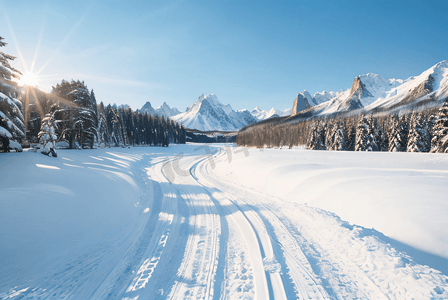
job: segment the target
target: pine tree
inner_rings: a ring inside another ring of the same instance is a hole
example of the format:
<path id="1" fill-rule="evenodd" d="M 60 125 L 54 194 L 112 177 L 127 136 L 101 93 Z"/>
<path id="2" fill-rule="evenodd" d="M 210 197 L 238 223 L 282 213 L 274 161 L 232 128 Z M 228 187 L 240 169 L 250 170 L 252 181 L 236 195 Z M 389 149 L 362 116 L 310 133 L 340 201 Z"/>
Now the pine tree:
<path id="1" fill-rule="evenodd" d="M 448 96 L 440 108 L 438 112 L 434 119 L 435 119 L 435 124 L 433 128 L 433 136 L 431 142 L 431 153 L 448 153 Z"/>
<path id="2" fill-rule="evenodd" d="M 11 66 L 9 62 L 15 59 L 15 57 L 7 54 L 1 51 L 0 52 L 0 92 L 7 96 L 11 98 L 17 98 L 20 93 L 17 84 L 13 79 L 14 78 L 19 79 L 22 73 Z M 4 47 L 8 44 L 2 41 L 5 39 L 0 36 L 0 37 L 0 47 Z"/>
<path id="3" fill-rule="evenodd" d="M 307 147 L 312 150 L 324 150 L 326 149 L 325 142 L 325 125 L 317 121 L 312 128 L 308 142 Z"/>
<path id="4" fill-rule="evenodd" d="M 97 126 L 98 122 L 97 115 L 97 106 L 95 96 L 93 92 L 90 92 L 84 82 L 72 80 L 70 83 L 64 80 L 62 80 L 61 84 L 57 84 L 56 87 L 53 87 L 52 93 L 58 96 L 59 101 L 55 110 L 55 119 L 62 123 L 60 134 L 68 139 L 69 143 L 69 148 L 81 147 L 84 144 L 88 144 L 92 147 L 97 135 Z"/>
<path id="5" fill-rule="evenodd" d="M 379 141 L 378 148 L 379 146 L 379 151 L 385 152 L 389 151 L 389 136 L 387 128 L 388 128 L 388 122 L 389 118 L 382 118 L 381 127 L 379 130 L 378 134 L 379 136 Z"/>
<path id="6" fill-rule="evenodd" d="M 345 124 L 346 132 L 346 150 L 350 151 L 354 151 L 355 147 L 356 139 L 356 131 L 353 118 L 348 118 L 350 119 L 347 119 Z"/>
<path id="7" fill-rule="evenodd" d="M 369 123 L 365 115 L 363 115 L 360 119 L 357 125 L 356 132 L 355 151 L 369 151 L 369 147 L 368 143 L 369 135 L 370 128 Z"/>
<path id="8" fill-rule="evenodd" d="M 55 128 L 57 127 L 54 119 L 53 115 L 47 114 L 42 120 L 41 130 L 38 135 L 40 142 L 44 147 L 39 151 L 47 156 L 57 157 L 56 148 L 56 143 L 57 139 L 56 132 Z"/>
<path id="9" fill-rule="evenodd" d="M 409 123 L 408 116 L 406 115 L 402 115 L 399 119 L 401 140 L 401 151 L 406 152 L 408 142 L 409 128 Z"/>
<path id="10" fill-rule="evenodd" d="M 325 145 L 326 149 L 331 150 L 335 150 L 333 149 L 334 143 L 337 127 L 337 123 L 333 120 L 335 119 L 327 119 L 325 123 L 326 125 L 325 141 Z"/>
<path id="11" fill-rule="evenodd" d="M 403 151 L 403 149 L 402 144 L 403 146 L 402 129 L 401 131 L 402 126 L 399 118 L 398 115 L 394 115 L 390 117 L 389 138 L 389 152 L 398 152 Z"/>
<path id="12" fill-rule="evenodd" d="M 345 129 L 339 121 L 336 125 L 335 123 L 336 130 L 335 128 L 334 142 L 331 150 L 342 151 L 346 150 L 346 141 L 345 143 L 346 138 Z"/>
<path id="13" fill-rule="evenodd" d="M 10 66 L 9 61 L 16 59 L 12 56 L 0 51 L 0 143 L 1 141 L 3 151 L 8 152 L 10 147 L 10 144 L 12 140 L 21 141 L 24 136 L 25 129 L 22 104 L 17 98 L 21 91 L 17 88 L 17 83 L 12 80 L 15 78 L 19 78 L 21 74 L 19 71 Z M 0 47 L 3 47 L 7 45 L 0 36 Z M 16 143 L 14 143 L 14 148 L 17 148 Z"/>
<path id="14" fill-rule="evenodd" d="M 425 125 L 421 116 L 417 114 L 412 114 L 410 121 L 410 126 L 408 138 L 407 151 L 410 152 L 429 152 L 430 148 L 430 139 L 426 124 Z"/>
<path id="15" fill-rule="evenodd" d="M 106 111 L 103 102 L 102 102 L 98 105 L 97 112 L 98 120 L 97 131 L 96 129 L 97 135 L 97 140 L 99 147 L 103 147 L 109 144 L 110 142 L 110 138 L 107 124 Z"/>
<path id="16" fill-rule="evenodd" d="M 377 151 L 379 150 L 378 143 L 379 137 L 377 120 L 376 122 L 372 115 L 368 121 L 367 137 L 366 142 L 366 147 L 365 151 Z"/>

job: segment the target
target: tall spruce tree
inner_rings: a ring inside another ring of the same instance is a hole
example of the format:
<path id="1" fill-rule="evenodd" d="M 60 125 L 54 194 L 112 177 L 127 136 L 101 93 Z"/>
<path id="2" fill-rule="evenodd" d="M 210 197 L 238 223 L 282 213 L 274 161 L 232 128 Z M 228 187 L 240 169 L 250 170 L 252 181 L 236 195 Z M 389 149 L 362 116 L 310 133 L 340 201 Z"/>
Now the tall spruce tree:
<path id="1" fill-rule="evenodd" d="M 405 151 L 405 140 L 404 136 L 405 132 L 404 129 L 403 118 L 398 117 L 396 114 L 391 117 L 390 121 L 389 136 L 389 151 L 392 152 L 401 152 Z"/>
<path id="2" fill-rule="evenodd" d="M 370 130 L 369 123 L 365 115 L 363 115 L 359 120 L 359 121 L 356 128 L 356 136 L 355 147 L 355 151 L 368 151 L 368 144 L 369 134 Z"/>
<path id="3" fill-rule="evenodd" d="M 372 115 L 371 115 L 368 121 L 367 137 L 366 142 L 366 147 L 365 151 L 377 151 L 379 150 L 378 143 L 379 138 L 378 125 L 376 119 L 374 119 Z"/>
<path id="4" fill-rule="evenodd" d="M 431 142 L 431 153 L 448 153 L 448 96 L 443 103 L 434 119 L 433 136 Z"/>
<path id="5" fill-rule="evenodd" d="M 415 113 L 411 115 L 410 122 L 407 149 L 408 152 L 429 152 L 430 148 L 430 138 L 427 127 L 422 118 L 421 115 Z"/>
<path id="6" fill-rule="evenodd" d="M 332 150 L 341 151 L 346 150 L 346 135 L 344 126 L 342 126 L 341 122 L 337 122 L 335 125 L 335 134 L 333 140 L 334 140 L 331 151 Z"/>
<path id="7" fill-rule="evenodd" d="M 97 106 L 94 93 L 89 91 L 87 87 L 83 81 L 73 81 L 69 82 L 62 80 L 61 84 L 57 84 L 56 87 L 53 87 L 52 93 L 58 96 L 59 101 L 55 109 L 55 117 L 58 123 L 62 123 L 60 134 L 68 140 L 69 144 L 69 148 L 81 147 L 83 145 L 88 145 L 92 148 L 97 136 L 97 127 L 98 123 L 97 114 Z"/>
<path id="8" fill-rule="evenodd" d="M 41 130 L 38 135 L 39 140 L 43 147 L 40 151 L 43 154 L 54 157 L 57 157 L 56 146 L 57 137 L 55 128 L 57 127 L 54 119 L 53 115 L 47 114 L 42 120 Z"/>
<path id="9" fill-rule="evenodd" d="M 12 56 L 0 51 L 0 142 L 2 145 L 2 150 L 8 153 L 11 140 L 21 141 L 25 135 L 24 136 L 25 129 L 22 102 L 17 99 L 21 94 L 16 82 L 12 79 L 16 78 L 16 79 L 20 78 L 21 73 L 10 65 L 9 61 L 16 59 Z M 0 36 L 0 47 L 3 47 L 7 45 Z"/>
<path id="10" fill-rule="evenodd" d="M 316 121 L 314 124 L 310 133 L 310 136 L 308 142 L 307 147 L 312 150 L 324 150 L 326 149 L 325 142 L 325 129 L 324 124 L 319 123 L 321 122 Z"/>

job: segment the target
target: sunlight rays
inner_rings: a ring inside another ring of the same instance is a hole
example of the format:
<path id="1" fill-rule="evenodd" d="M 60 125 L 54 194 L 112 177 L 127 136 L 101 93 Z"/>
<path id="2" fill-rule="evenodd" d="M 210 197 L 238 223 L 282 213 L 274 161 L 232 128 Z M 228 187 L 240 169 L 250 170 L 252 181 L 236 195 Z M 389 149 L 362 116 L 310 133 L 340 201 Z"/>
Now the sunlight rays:
<path id="1" fill-rule="evenodd" d="M 13 29 L 9 18 L 7 14 L 6 13 L 4 14 L 8 29 L 9 29 L 15 46 L 18 54 L 18 57 L 22 65 L 22 68 L 26 71 L 24 72 L 28 72 L 28 71 L 25 60 L 24 59 L 21 50 L 17 41 L 15 33 Z"/>
<path id="2" fill-rule="evenodd" d="M 21 49 L 17 40 L 16 35 L 8 15 L 5 9 L 3 9 L 4 13 L 4 17 L 12 38 L 15 47 L 17 52 L 17 56 L 24 71 L 16 82 L 25 89 L 24 102 L 25 109 L 24 113 L 25 121 L 25 141 L 26 139 L 26 134 L 28 127 L 28 123 L 30 111 L 30 97 L 34 98 L 34 102 L 38 110 L 40 118 L 45 117 L 45 112 L 36 91 L 36 87 L 39 86 L 39 79 L 61 79 L 57 78 L 53 75 L 40 75 L 40 74 L 69 39 L 71 36 L 85 19 L 88 15 L 89 9 L 86 10 L 84 14 L 66 35 L 57 48 L 53 51 L 51 55 L 40 68 L 37 72 L 33 72 L 38 58 L 41 45 L 45 30 L 45 24 L 47 14 L 44 15 L 41 29 L 40 30 L 36 47 L 34 53 L 30 68 L 29 70 Z M 46 98 L 59 103 L 67 107 L 74 108 L 78 107 L 76 104 L 57 95 L 43 92 L 46 94 Z"/>
<path id="3" fill-rule="evenodd" d="M 86 18 L 88 14 L 88 9 L 81 18 L 72 28 L 67 34 L 60 44 L 59 45 L 52 53 L 50 57 L 42 66 L 36 73 L 38 75 L 41 73 L 53 58 L 56 54 L 62 47 L 85 19 Z"/>
<path id="4" fill-rule="evenodd" d="M 45 25 L 45 18 L 42 25 L 42 27 L 39 34 L 38 41 L 35 51 L 33 59 L 30 70 L 30 72 L 33 72 L 35 65 L 35 64 L 37 60 L 38 54 L 40 47 L 44 31 Z"/>

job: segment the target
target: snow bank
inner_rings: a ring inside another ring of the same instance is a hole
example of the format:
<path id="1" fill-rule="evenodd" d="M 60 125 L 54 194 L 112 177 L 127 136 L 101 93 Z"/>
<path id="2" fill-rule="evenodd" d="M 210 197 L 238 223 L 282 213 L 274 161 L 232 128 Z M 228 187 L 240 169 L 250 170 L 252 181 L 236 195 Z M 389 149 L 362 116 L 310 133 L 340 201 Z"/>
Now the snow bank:
<path id="1" fill-rule="evenodd" d="M 20 153 L 0 154 L 0 230 L 1 234 L 0 247 L 0 274 L 9 274 L 1 279 L 2 290 L 7 290 L 19 282 L 23 284 L 31 280 L 43 280 L 47 273 L 56 270 L 63 273 L 77 260 L 81 261 L 91 259 L 96 255 L 102 255 L 110 245 L 120 243 L 137 222 L 144 208 L 140 197 L 145 192 L 145 184 L 142 180 L 138 164 L 140 156 L 119 153 L 120 149 L 109 149 L 92 151 L 60 150 L 58 159 L 30 152 Z M 88 252 L 90 257 L 82 259 Z M 113 264 L 103 270 L 110 270 Z"/>
<path id="2" fill-rule="evenodd" d="M 332 212 L 348 222 L 368 228 L 372 228 L 399 242 L 428 253 L 432 259 L 440 257 L 448 269 L 446 262 L 448 258 L 448 206 L 447 196 L 448 192 L 448 156 L 444 154 L 413 153 L 345 152 L 275 149 L 250 149 L 247 157 L 241 152 L 233 155 L 229 164 L 229 156 L 219 163 L 213 173 L 222 178 L 295 203 L 303 203 Z"/>

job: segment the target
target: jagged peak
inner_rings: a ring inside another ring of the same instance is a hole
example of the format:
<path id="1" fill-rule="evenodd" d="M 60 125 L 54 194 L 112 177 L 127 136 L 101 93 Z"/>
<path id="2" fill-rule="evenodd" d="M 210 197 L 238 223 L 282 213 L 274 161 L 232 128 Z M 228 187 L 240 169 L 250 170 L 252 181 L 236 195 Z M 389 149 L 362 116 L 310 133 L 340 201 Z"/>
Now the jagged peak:
<path id="1" fill-rule="evenodd" d="M 299 96 L 299 94 L 305 97 L 310 99 L 311 98 L 312 98 L 310 93 L 305 89 L 306 90 L 301 91 L 303 92 L 298 93 Z"/>
<path id="2" fill-rule="evenodd" d="M 354 79 L 354 80 L 352 85 L 350 94 L 349 98 L 350 98 L 355 95 L 358 99 L 366 97 L 373 97 L 372 95 L 367 89 L 365 85 L 362 81 L 361 78 L 361 74 Z"/>
<path id="3" fill-rule="evenodd" d="M 433 70 L 443 68 L 448 68 L 448 64 L 447 60 L 444 60 L 434 65 L 431 69 L 435 69 Z"/>
<path id="4" fill-rule="evenodd" d="M 142 106 L 142 108 L 147 107 L 152 107 L 151 103 L 148 101 Z"/>

